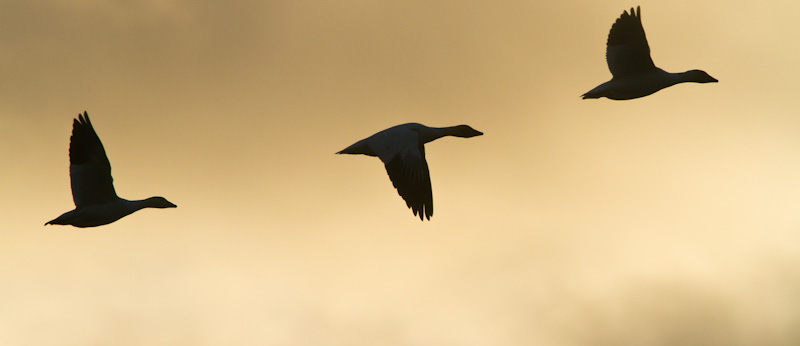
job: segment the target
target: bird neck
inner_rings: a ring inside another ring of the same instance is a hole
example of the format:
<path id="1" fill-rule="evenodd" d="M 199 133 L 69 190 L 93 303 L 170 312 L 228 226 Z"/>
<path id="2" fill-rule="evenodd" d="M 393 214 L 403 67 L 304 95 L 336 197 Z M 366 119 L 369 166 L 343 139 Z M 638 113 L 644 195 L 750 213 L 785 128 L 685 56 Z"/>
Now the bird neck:
<path id="1" fill-rule="evenodd" d="M 672 85 L 685 82 L 697 82 L 697 78 L 696 74 L 692 71 L 685 71 L 687 72 L 671 73 L 669 74 L 671 78 L 669 79 L 672 81 Z"/>
<path id="2" fill-rule="evenodd" d="M 152 207 L 153 207 L 152 202 L 148 199 L 144 199 L 142 200 L 125 200 L 126 204 L 131 211 L 132 212 L 134 212 L 145 208 Z"/>
<path id="3" fill-rule="evenodd" d="M 458 126 L 451 126 L 449 127 L 426 127 L 420 131 L 418 131 L 420 138 L 421 142 L 427 143 L 445 136 L 458 136 L 457 131 Z"/>

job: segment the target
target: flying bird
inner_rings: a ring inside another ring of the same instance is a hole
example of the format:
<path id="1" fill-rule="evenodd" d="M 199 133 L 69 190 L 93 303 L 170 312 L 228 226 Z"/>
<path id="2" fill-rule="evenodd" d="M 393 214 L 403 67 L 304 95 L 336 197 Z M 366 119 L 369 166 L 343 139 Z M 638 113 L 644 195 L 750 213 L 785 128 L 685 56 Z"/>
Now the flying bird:
<path id="1" fill-rule="evenodd" d="M 108 224 L 143 208 L 174 208 L 178 206 L 161 197 L 152 197 L 142 200 L 128 200 L 118 197 L 115 191 L 111 174 L 111 167 L 103 146 L 91 123 L 88 115 L 85 111 L 84 114 L 73 120 L 73 128 L 69 148 L 71 186 L 75 209 L 65 213 L 53 220 L 49 221 L 44 225 L 71 225 L 77 227 L 93 227 Z"/>
<path id="2" fill-rule="evenodd" d="M 461 125 L 449 127 L 430 127 L 416 123 L 408 123 L 389 128 L 357 142 L 336 154 L 362 154 L 370 156 L 377 156 L 384 164 L 391 181 L 401 197 L 405 200 L 408 207 L 424 221 L 423 217 L 429 220 L 433 213 L 432 189 L 428 165 L 425 156 L 424 144 L 445 136 L 468 138 L 484 134 L 466 125 Z"/>
<path id="3" fill-rule="evenodd" d="M 702 70 L 692 70 L 680 73 L 669 73 L 655 66 L 650 56 L 650 50 L 641 21 L 641 13 L 638 6 L 635 12 L 631 7 L 630 14 L 625 10 L 612 26 L 607 41 L 606 60 L 612 76 L 611 80 L 600 85 L 582 95 L 582 99 L 592 99 L 604 97 L 616 100 L 623 100 L 639 98 L 652 94 L 667 87 L 684 82 L 709 83 L 719 81 Z"/>

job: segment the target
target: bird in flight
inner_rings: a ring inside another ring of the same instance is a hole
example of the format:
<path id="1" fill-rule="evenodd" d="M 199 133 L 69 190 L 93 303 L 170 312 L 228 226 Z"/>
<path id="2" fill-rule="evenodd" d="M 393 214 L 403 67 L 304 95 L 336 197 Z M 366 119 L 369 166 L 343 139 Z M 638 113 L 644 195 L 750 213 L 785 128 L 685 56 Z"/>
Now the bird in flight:
<path id="1" fill-rule="evenodd" d="M 641 14 L 639 6 L 635 11 L 631 7 L 630 14 L 625 10 L 612 26 L 607 41 L 606 60 L 612 76 L 611 80 L 600 85 L 582 95 L 582 99 L 594 99 L 604 97 L 616 100 L 634 99 L 646 96 L 673 85 L 686 82 L 707 83 L 719 81 L 702 70 L 691 70 L 679 73 L 669 73 L 655 66 L 650 55 L 650 50 L 641 21 Z"/>
<path id="2" fill-rule="evenodd" d="M 112 223 L 125 216 L 144 208 L 174 208 L 178 206 L 161 197 L 152 197 L 142 200 L 128 200 L 118 197 L 115 191 L 111 174 L 111 167 L 103 146 L 91 123 L 88 114 L 85 112 L 76 119 L 73 119 L 73 127 L 69 150 L 71 187 L 75 208 L 48 222 L 44 225 L 71 225 L 77 227 L 93 227 Z"/>
<path id="3" fill-rule="evenodd" d="M 424 144 L 445 136 L 468 138 L 484 134 L 466 125 L 446 127 L 429 127 L 415 122 L 395 126 L 379 132 L 352 145 L 336 153 L 339 154 L 362 154 L 370 156 L 377 156 L 384 164 L 390 179 L 400 195 L 414 214 L 424 221 L 423 217 L 429 220 L 433 213 L 432 189 L 428 165 L 425 156 Z"/>

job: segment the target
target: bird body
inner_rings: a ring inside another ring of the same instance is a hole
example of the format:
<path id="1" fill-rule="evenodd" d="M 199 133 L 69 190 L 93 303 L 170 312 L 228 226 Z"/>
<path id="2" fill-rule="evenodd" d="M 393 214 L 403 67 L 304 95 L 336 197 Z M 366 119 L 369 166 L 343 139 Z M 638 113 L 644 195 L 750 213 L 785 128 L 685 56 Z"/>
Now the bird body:
<path id="1" fill-rule="evenodd" d="M 692 70 L 680 73 L 673 73 L 667 72 L 655 66 L 650 56 L 650 50 L 642 24 L 640 8 L 638 6 L 636 12 L 632 7 L 629 15 L 626 10 L 613 24 L 608 36 L 606 58 L 609 69 L 613 78 L 582 95 L 582 99 L 589 99 L 605 97 L 610 99 L 619 100 L 635 99 L 649 95 L 667 87 L 680 83 L 688 82 L 705 83 L 718 81 L 702 70 Z"/>
<path id="2" fill-rule="evenodd" d="M 67 212 L 45 224 L 60 225 L 71 225 L 77 227 L 94 227 L 111 223 L 144 208 L 150 207 L 157 208 L 165 208 L 176 207 L 162 198 L 158 200 L 154 197 L 150 199 L 138 200 L 128 200 L 117 197 L 116 200 L 106 203 L 90 205 Z"/>
<path id="3" fill-rule="evenodd" d="M 466 125 L 461 125 L 449 127 L 429 127 L 415 122 L 395 126 L 379 132 L 352 145 L 338 152 L 337 154 L 361 154 L 371 156 L 377 156 L 384 164 L 393 185 L 415 215 L 419 215 L 422 221 L 424 216 L 429 220 L 433 213 L 432 190 L 428 165 L 425 157 L 424 144 L 445 136 L 453 136 L 467 138 L 484 134 Z"/>
<path id="4" fill-rule="evenodd" d="M 177 206 L 162 197 L 153 197 L 142 200 L 128 200 L 118 197 L 115 191 L 111 174 L 111 167 L 102 144 L 93 127 L 86 112 L 74 120 L 69 152 L 70 160 L 70 175 L 73 198 L 76 208 L 44 224 L 47 225 L 71 225 L 77 227 L 93 227 L 108 224 L 143 208 L 173 208 Z"/>

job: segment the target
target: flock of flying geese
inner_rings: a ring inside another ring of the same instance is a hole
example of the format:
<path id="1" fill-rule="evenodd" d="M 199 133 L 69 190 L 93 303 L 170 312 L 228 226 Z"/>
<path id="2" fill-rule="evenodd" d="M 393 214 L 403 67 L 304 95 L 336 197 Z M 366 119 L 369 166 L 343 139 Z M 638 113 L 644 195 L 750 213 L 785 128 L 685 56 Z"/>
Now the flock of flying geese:
<path id="1" fill-rule="evenodd" d="M 74 120 L 69 152 L 71 186 L 75 208 L 46 223 L 54 225 L 71 225 L 77 227 L 93 227 L 108 224 L 143 208 L 176 208 L 174 204 L 161 197 L 153 197 L 142 200 L 127 200 L 117 196 L 113 184 L 110 164 L 102 144 L 86 112 Z M 361 140 L 337 153 L 376 156 L 382 161 L 394 186 L 407 205 L 420 220 L 429 219 L 433 214 L 433 202 L 430 176 L 424 148 L 425 144 L 442 137 L 449 136 L 468 138 L 484 134 L 466 125 L 447 127 L 429 127 L 415 122 L 392 127 Z M 686 82 L 706 83 L 718 81 L 702 70 L 692 70 L 680 73 L 669 73 L 655 66 L 650 56 L 650 51 L 642 25 L 640 9 L 623 12 L 612 26 L 607 41 L 606 60 L 613 79 L 583 94 L 582 99 L 608 98 L 615 100 L 625 100 L 643 97 L 675 84 Z"/>

